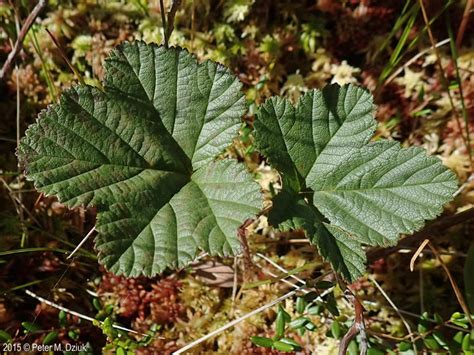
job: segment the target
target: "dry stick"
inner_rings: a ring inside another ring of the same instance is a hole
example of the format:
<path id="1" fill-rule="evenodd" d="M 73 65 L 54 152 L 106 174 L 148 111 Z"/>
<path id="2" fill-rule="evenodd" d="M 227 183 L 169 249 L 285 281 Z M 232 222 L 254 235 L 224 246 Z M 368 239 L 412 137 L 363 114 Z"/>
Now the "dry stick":
<path id="1" fill-rule="evenodd" d="M 22 47 L 23 42 L 29 30 L 36 19 L 47 4 L 47 0 L 39 0 L 37 4 L 33 9 L 31 13 L 29 14 L 22 27 L 16 41 L 3 66 L 0 72 L 0 81 L 5 79 L 11 70 L 13 62 L 20 51 Z"/>
<path id="2" fill-rule="evenodd" d="M 470 13 L 474 4 L 474 0 L 468 0 L 465 8 L 460 26 L 458 32 L 456 40 L 456 46 L 458 49 L 460 48 L 469 19 L 470 15 Z"/>
<path id="3" fill-rule="evenodd" d="M 167 36 L 168 42 L 174 29 L 174 21 L 176 13 L 181 3 L 181 0 L 172 0 L 170 11 L 168 12 L 167 25 L 166 32 L 167 30 Z"/>
<path id="4" fill-rule="evenodd" d="M 435 255 L 438 261 L 447 275 L 452 287 L 457 299 L 468 319 L 470 323 L 471 327 L 474 327 L 474 322 L 471 315 L 468 307 L 465 301 L 464 297 L 452 275 L 448 268 L 443 261 L 440 256 L 436 248 L 430 243 L 428 245 L 432 251 Z"/>
<path id="5" fill-rule="evenodd" d="M 251 225 L 254 221 L 254 219 L 250 218 L 249 218 L 240 226 L 237 233 L 241 244 L 245 268 L 246 273 L 254 269 L 254 265 L 252 261 L 250 250 L 247 239 L 247 227 Z"/>
<path id="6" fill-rule="evenodd" d="M 347 298 L 351 299 L 354 306 L 355 312 L 355 317 L 354 321 L 352 325 L 344 336 L 340 342 L 338 355 L 345 355 L 349 346 L 350 341 L 359 333 L 361 335 L 360 354 L 365 355 L 367 354 L 367 341 L 365 329 L 365 324 L 363 314 L 364 309 L 362 305 L 356 296 L 347 288 L 345 292 Z"/>
<path id="7" fill-rule="evenodd" d="M 417 351 L 413 335 L 413 333 L 409 324 L 405 318 L 403 316 L 401 311 L 390 298 L 380 285 L 373 277 L 369 275 L 369 279 L 376 287 L 383 296 L 394 310 L 395 310 L 407 330 L 409 336 L 411 341 L 412 341 L 414 348 L 416 354 L 418 352 Z"/>
<path id="8" fill-rule="evenodd" d="M 289 271 L 282 267 L 278 264 L 269 258 L 264 255 L 260 253 L 256 253 L 257 256 L 263 259 L 279 270 L 285 273 L 289 273 Z M 294 275 L 289 275 L 289 277 L 290 277 L 304 285 L 306 285 L 306 282 L 303 280 Z"/>
<path id="9" fill-rule="evenodd" d="M 463 132 L 461 121 L 455 106 L 444 71 L 441 61 L 441 57 L 436 44 L 430 25 L 426 10 L 424 4 L 424 0 L 419 0 L 420 6 L 425 24 L 427 28 L 428 35 L 432 46 L 437 59 L 437 62 L 439 69 L 441 81 L 446 90 L 451 107 L 460 132 Z M 470 144 L 469 131 L 466 124 L 466 137 L 461 133 L 461 136 L 468 152 L 470 161 L 471 170 L 474 170 L 471 148 Z"/>
<path id="10" fill-rule="evenodd" d="M 75 253 L 79 250 L 81 246 L 85 243 L 95 230 L 95 227 L 93 227 L 81 241 L 72 252 L 68 255 L 66 259 L 68 259 L 72 258 Z"/>
<path id="11" fill-rule="evenodd" d="M 280 280 L 280 281 L 294 288 L 298 288 L 298 286 L 293 283 L 289 281 L 285 278 L 281 279 Z M 266 270 L 263 268 L 262 267 L 262 271 L 266 274 L 274 278 L 278 278 L 279 276 L 276 274 L 268 270 Z M 306 289 L 301 289 L 302 293 L 307 294 L 311 291 L 308 290 Z M 288 275 L 287 277 L 289 277 Z"/>
<path id="12" fill-rule="evenodd" d="M 25 293 L 31 297 L 37 299 L 37 300 L 50 306 L 82 319 L 92 322 L 98 322 L 103 325 L 103 321 L 100 321 L 86 315 L 77 312 L 48 300 L 38 295 L 27 289 L 26 288 Z M 138 335 L 146 336 L 150 336 L 136 331 L 116 324 L 112 324 L 113 328 L 121 330 Z M 159 337 L 163 339 L 165 338 Z"/>
<path id="13" fill-rule="evenodd" d="M 238 283 L 238 257 L 234 257 L 233 269 L 234 269 L 233 281 L 232 294 L 232 302 L 231 313 L 233 317 L 236 297 L 237 293 Z"/>
<path id="14" fill-rule="evenodd" d="M 164 40 L 164 44 L 165 48 L 169 48 L 168 47 L 167 26 L 165 10 L 163 2 L 163 0 L 160 0 L 160 9 L 162 21 L 162 25 Z"/>

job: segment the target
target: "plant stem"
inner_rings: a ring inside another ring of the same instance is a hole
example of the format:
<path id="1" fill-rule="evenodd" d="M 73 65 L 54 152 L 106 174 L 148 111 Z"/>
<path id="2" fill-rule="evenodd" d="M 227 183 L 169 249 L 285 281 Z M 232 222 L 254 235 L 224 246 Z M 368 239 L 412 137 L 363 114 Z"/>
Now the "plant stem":
<path id="1" fill-rule="evenodd" d="M 165 48 L 168 48 L 169 44 L 168 41 L 168 37 L 167 24 L 165 10 L 163 2 L 163 0 L 160 0 L 160 9 L 162 21 L 163 34 L 164 38 L 164 44 Z"/>

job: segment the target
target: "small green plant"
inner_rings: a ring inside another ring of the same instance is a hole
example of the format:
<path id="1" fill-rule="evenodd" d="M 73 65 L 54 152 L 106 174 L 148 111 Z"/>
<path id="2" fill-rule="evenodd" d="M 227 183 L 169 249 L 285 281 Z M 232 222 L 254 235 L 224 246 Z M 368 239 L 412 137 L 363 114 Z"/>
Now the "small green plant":
<path id="1" fill-rule="evenodd" d="M 96 206 L 98 211 L 96 247 L 99 253 L 99 261 L 112 272 L 132 277 L 141 275 L 152 276 L 165 270 L 186 265 L 202 250 L 212 255 L 235 255 L 241 251 L 237 231 L 245 221 L 261 212 L 263 204 L 259 186 L 243 164 L 231 159 L 220 159 L 221 154 L 237 134 L 246 105 L 241 83 L 227 68 L 211 61 L 200 63 L 187 50 L 134 42 L 123 44 L 111 53 L 105 64 L 104 91 L 88 86 L 78 86 L 63 93 L 59 104 L 51 105 L 28 130 L 20 145 L 19 156 L 36 188 L 48 195 L 55 195 L 68 206 Z M 397 142 L 385 141 L 369 142 L 376 128 L 372 96 L 364 89 L 353 86 L 330 85 L 322 90 L 313 90 L 302 96 L 296 106 L 279 97 L 272 97 L 257 109 L 255 125 L 255 142 L 258 149 L 282 176 L 283 190 L 274 197 L 268 220 L 281 230 L 302 229 L 324 258 L 347 280 L 353 281 L 365 271 L 364 245 L 388 246 L 396 243 L 401 233 L 408 234 L 420 229 L 426 221 L 441 213 L 443 204 L 451 200 L 457 186 L 457 179 L 436 157 L 428 157 L 422 148 L 402 148 Z"/>
<path id="2" fill-rule="evenodd" d="M 425 312 L 418 318 L 412 333 L 402 338 L 394 338 L 390 341 L 374 336 L 369 336 L 364 341 L 367 345 L 369 355 L 382 354 L 416 354 L 415 350 L 438 353 L 464 354 L 468 355 L 474 353 L 474 331 L 470 326 L 469 320 L 466 314 L 455 312 L 449 319 L 445 320 L 438 314 L 431 315 Z M 298 336 L 302 336 L 307 332 L 312 332 L 318 330 L 312 319 L 319 322 L 323 319 L 328 330 L 326 336 L 330 338 L 341 340 L 351 327 L 352 320 L 340 315 L 335 304 L 331 304 L 335 297 L 332 292 L 322 299 L 314 292 L 310 292 L 303 296 L 297 297 L 294 306 L 296 315 L 292 317 L 283 307 L 279 306 L 277 310 L 277 315 L 274 322 L 275 335 L 273 337 L 255 336 L 250 338 L 251 342 L 258 347 L 269 348 L 284 352 L 299 351 L 302 347 L 296 340 Z M 348 343 L 347 354 L 355 355 L 360 353 L 361 343 L 360 338 L 354 338 Z"/>

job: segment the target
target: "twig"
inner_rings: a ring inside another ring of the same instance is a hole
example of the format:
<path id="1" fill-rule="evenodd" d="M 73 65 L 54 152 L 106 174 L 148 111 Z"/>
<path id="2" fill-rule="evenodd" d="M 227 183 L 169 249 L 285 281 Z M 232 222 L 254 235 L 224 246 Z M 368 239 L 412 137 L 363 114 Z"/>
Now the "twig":
<path id="1" fill-rule="evenodd" d="M 251 256 L 250 250 L 247 239 L 247 230 L 246 228 L 251 225 L 254 221 L 254 220 L 249 218 L 240 226 L 237 233 L 241 244 L 245 268 L 246 273 L 254 269 L 254 265 L 252 261 Z"/>
<path id="2" fill-rule="evenodd" d="M 32 25 L 41 12 L 47 4 L 47 0 L 39 0 L 37 4 L 33 9 L 31 13 L 29 14 L 22 27 L 16 41 L 3 66 L 0 72 L 0 81 L 4 79 L 10 72 L 14 61 L 21 49 L 25 38 Z"/>
<path id="3" fill-rule="evenodd" d="M 167 25 L 166 32 L 167 30 L 167 38 L 169 42 L 169 40 L 174 29 L 174 22 L 176 13 L 181 3 L 181 0 L 172 0 L 170 11 L 168 12 Z"/>
<path id="4" fill-rule="evenodd" d="M 458 49 L 460 48 L 469 19 L 470 15 L 470 13 L 474 4 L 474 0 L 467 0 L 461 23 L 458 32 L 456 40 L 456 46 Z"/>
<path id="5" fill-rule="evenodd" d="M 232 306 L 231 311 L 232 317 L 234 312 L 235 306 L 235 302 L 237 293 L 238 285 L 238 258 L 236 257 L 234 257 L 233 269 L 234 273 L 233 277 L 232 296 Z"/>
<path id="6" fill-rule="evenodd" d="M 256 253 L 257 256 L 263 259 L 279 270 L 285 273 L 291 278 L 295 280 L 303 285 L 307 285 L 305 281 L 292 274 L 287 270 L 269 258 L 260 253 Z M 297 288 L 298 286 L 289 281 L 282 277 L 281 281 L 288 285 L 293 286 L 291 287 Z M 263 269 L 263 272 L 269 275 L 274 278 L 278 278 L 279 276 L 267 270 Z M 303 293 L 308 294 L 309 292 L 308 290 L 304 289 L 303 288 Z"/>
<path id="7" fill-rule="evenodd" d="M 367 355 L 367 339 L 365 329 L 365 324 L 363 314 L 364 309 L 362 305 L 356 296 L 347 288 L 345 291 L 345 296 L 352 301 L 355 311 L 355 317 L 354 321 L 352 325 L 344 336 L 340 342 L 338 355 L 345 355 L 349 346 L 350 341 L 358 334 L 362 335 L 361 336 L 360 349 L 360 355 Z"/>
<path id="8" fill-rule="evenodd" d="M 66 259 L 68 259 L 72 258 L 75 253 L 79 250 L 81 246 L 85 243 L 95 230 L 95 227 L 93 227 L 81 241 L 75 248 L 67 257 Z"/>
<path id="9" fill-rule="evenodd" d="M 92 322 L 98 322 L 103 325 L 103 322 L 83 314 L 79 313 L 48 300 L 38 295 L 27 289 L 26 288 L 25 293 L 31 297 L 54 308 L 64 311 L 64 312 L 85 320 Z M 116 324 L 112 324 L 113 328 L 121 330 L 138 335 L 146 336 L 150 336 L 136 331 Z M 165 338 L 159 337 L 163 339 Z"/>
<path id="10" fill-rule="evenodd" d="M 282 278 L 278 280 L 294 288 L 298 288 L 298 286 L 293 283 L 289 281 L 285 278 Z M 280 277 L 276 274 L 268 270 L 264 269 L 262 269 L 263 273 L 264 273 L 272 277 L 273 278 L 277 278 Z M 308 294 L 310 291 L 304 288 L 300 290 L 305 294 Z M 290 276 L 292 275 L 287 275 Z"/>
<path id="11" fill-rule="evenodd" d="M 428 245 L 436 257 L 441 266 L 447 275 L 457 299 L 463 311 L 466 315 L 470 323 L 471 327 L 474 327 L 474 322 L 468 307 L 465 301 L 464 297 L 452 275 L 448 268 L 443 261 L 440 256 L 436 248 L 430 243 Z"/>
<path id="12" fill-rule="evenodd" d="M 168 33 L 167 28 L 167 24 L 165 10 L 163 0 L 160 0 L 160 9 L 162 21 L 162 25 L 164 40 L 164 44 L 165 48 L 168 48 L 169 42 L 168 44 L 168 39 L 167 35 Z"/>
<path id="13" fill-rule="evenodd" d="M 289 273 L 289 271 L 279 265 L 269 258 L 264 255 L 260 253 L 256 253 L 257 256 L 263 259 L 279 270 L 286 273 Z M 292 278 L 303 285 L 306 285 L 306 282 L 303 280 L 294 275 L 290 275 L 288 276 Z M 278 276 L 273 276 L 276 277 Z"/>

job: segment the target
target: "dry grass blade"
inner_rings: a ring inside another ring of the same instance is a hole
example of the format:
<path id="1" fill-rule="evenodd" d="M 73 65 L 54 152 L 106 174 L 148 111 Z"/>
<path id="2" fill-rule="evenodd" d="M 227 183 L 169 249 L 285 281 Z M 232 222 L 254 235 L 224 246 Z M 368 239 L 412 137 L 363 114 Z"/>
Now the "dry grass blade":
<path id="1" fill-rule="evenodd" d="M 474 327 L 474 323 L 470 312 L 466 302 L 465 301 L 464 297 L 452 275 L 449 269 L 442 260 L 440 255 L 436 248 L 430 243 L 428 245 L 436 257 L 441 266 L 445 272 L 450 282 L 457 299 L 463 311 L 466 315 L 470 323 L 471 327 Z"/>
<path id="2" fill-rule="evenodd" d="M 92 234 L 95 230 L 95 227 L 93 227 L 81 241 L 75 248 L 68 256 L 66 259 L 69 259 L 73 257 L 73 256 L 81 247 L 88 239 Z"/>
<path id="3" fill-rule="evenodd" d="M 414 340 L 413 333 L 409 324 L 405 318 L 403 317 L 402 312 L 395 304 L 377 281 L 371 276 L 369 276 L 369 280 L 373 283 L 382 295 L 396 312 L 400 318 L 406 329 L 415 349 L 415 354 L 417 351 L 416 346 Z"/>
<path id="4" fill-rule="evenodd" d="M 103 322 L 95 319 L 86 315 L 76 312 L 70 309 L 57 304 L 42 297 L 37 295 L 29 290 L 25 290 L 25 293 L 31 297 L 54 308 L 64 311 L 66 313 L 70 314 L 79 318 L 85 320 L 92 322 L 98 322 L 102 324 Z M 131 329 L 116 324 L 112 324 L 112 327 L 116 329 L 121 330 L 138 335 L 149 336 L 146 334 L 140 333 Z"/>
<path id="5" fill-rule="evenodd" d="M 467 0 L 465 9 L 463 15 L 463 16 L 458 32 L 456 39 L 456 47 L 459 49 L 461 46 L 462 42 L 469 19 L 472 8 L 474 4 L 474 0 Z"/>
<path id="6" fill-rule="evenodd" d="M 85 85 L 85 82 L 82 76 L 79 72 L 70 61 L 65 53 L 64 49 L 62 47 L 58 41 L 52 33 L 47 29 L 45 29 L 48 34 L 55 45 L 57 47 L 62 58 L 68 66 L 69 67 L 71 71 L 76 77 L 82 85 Z"/>
<path id="7" fill-rule="evenodd" d="M 446 91 L 452 110 L 452 112 L 457 123 L 459 131 L 462 133 L 463 129 L 460 118 L 456 109 L 453 98 L 450 91 L 447 79 L 445 75 L 441 60 L 441 56 L 437 47 L 431 28 L 430 23 L 423 0 L 419 0 L 419 2 L 424 21 L 427 28 L 429 38 L 433 49 L 437 59 L 437 64 L 439 68 L 439 73 L 442 84 Z M 469 158 L 472 171 L 474 166 L 473 164 L 472 153 L 470 143 L 468 127 L 466 127 L 466 135 L 461 134 L 464 143 L 467 151 L 469 154 Z"/>
<path id="8" fill-rule="evenodd" d="M 413 255 L 410 261 L 410 271 L 413 272 L 414 268 L 415 262 L 418 257 L 429 242 L 429 239 L 425 239 L 418 248 Z"/>

